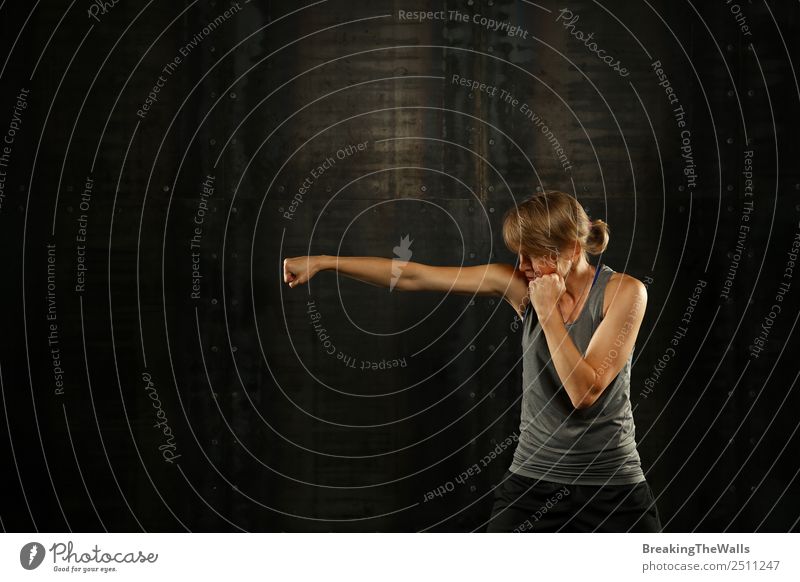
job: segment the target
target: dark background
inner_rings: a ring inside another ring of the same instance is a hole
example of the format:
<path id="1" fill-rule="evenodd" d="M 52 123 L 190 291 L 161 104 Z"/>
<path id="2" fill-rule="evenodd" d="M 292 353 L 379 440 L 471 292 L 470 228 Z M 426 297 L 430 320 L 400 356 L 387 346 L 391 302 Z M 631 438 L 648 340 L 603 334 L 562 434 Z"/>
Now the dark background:
<path id="1" fill-rule="evenodd" d="M 648 311 L 634 354 L 631 394 L 643 466 L 667 531 L 797 531 L 799 518 L 797 280 L 784 277 L 800 219 L 798 44 L 798 3 L 741 2 L 737 5 L 751 33 L 746 36 L 726 2 L 387 2 L 252 2 L 211 30 L 201 31 L 231 6 L 223 2 L 120 2 L 92 20 L 89 2 L 2 2 L 0 139 L 7 135 L 20 89 L 31 90 L 14 137 L 0 211 L 2 446 L 3 489 L 0 517 L 4 531 L 481 531 L 490 512 L 493 488 L 510 464 L 514 447 L 501 444 L 519 431 L 520 339 L 512 308 L 487 297 L 395 292 L 322 272 L 309 286 L 289 290 L 281 281 L 282 258 L 308 254 L 392 256 L 402 237 L 410 236 L 412 260 L 441 266 L 515 261 L 499 234 L 502 212 L 541 187 L 575 194 L 590 214 L 611 224 L 611 245 L 600 260 L 649 284 Z M 544 133 L 508 103 L 451 83 L 453 74 L 505 88 L 543 117 L 572 164 L 565 172 Z M 530 34 L 516 39 L 474 23 L 401 21 L 397 10 L 453 9 L 519 25 Z M 651 63 L 659 59 L 683 107 L 697 176 L 694 188 L 684 175 L 680 131 Z M 216 177 L 200 246 L 201 293 L 193 300 L 190 239 L 205 176 Z M 56 244 L 54 297 L 64 391 L 56 393 L 48 325 L 47 244 Z M 629 70 L 624 78 L 605 65 L 556 20 L 561 7 L 581 17 L 576 25 Z M 343 146 L 367 141 L 367 149 L 337 162 L 313 183 L 290 220 L 283 215 L 308 173 Z M 76 293 L 78 218 L 87 214 L 86 290 Z M 178 458 L 165 462 L 152 394 L 157 394 Z M 699 281 L 706 284 L 672 358 L 664 359 Z M 167 81 L 144 119 L 136 115 L 161 73 Z M 754 196 L 745 196 L 744 151 L 753 150 Z M 199 33 L 203 37 L 169 76 L 161 71 Z M 455 479 L 498 447 L 500 455 L 462 483 Z M 396 359 L 406 367 L 361 371 L 360 362 Z M 319 340 L 306 306 L 313 302 L 331 345 Z M 766 321 L 770 333 L 758 358 L 750 349 Z M 790 284 L 775 318 L 769 316 L 782 280 Z M 79 207 L 87 176 L 94 181 L 88 212 Z M 357 362 L 355 369 L 325 350 L 326 344 Z"/>

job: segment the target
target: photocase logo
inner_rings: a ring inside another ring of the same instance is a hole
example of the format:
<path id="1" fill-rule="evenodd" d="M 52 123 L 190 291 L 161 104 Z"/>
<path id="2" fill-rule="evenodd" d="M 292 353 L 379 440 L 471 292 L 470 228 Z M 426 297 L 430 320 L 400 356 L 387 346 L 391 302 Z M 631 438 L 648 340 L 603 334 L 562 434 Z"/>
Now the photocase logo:
<path id="1" fill-rule="evenodd" d="M 393 258 L 392 265 L 392 278 L 390 282 L 390 291 L 392 291 L 400 277 L 404 268 L 409 261 L 412 255 L 412 252 L 410 246 L 413 241 L 408 234 L 401 238 L 399 245 L 394 247 L 393 251 L 397 258 Z"/>
<path id="2" fill-rule="evenodd" d="M 20 562 L 23 568 L 27 570 L 32 570 L 38 567 L 43 561 L 45 557 L 45 549 L 42 544 L 35 542 L 30 542 L 23 546 L 20 552 Z"/>

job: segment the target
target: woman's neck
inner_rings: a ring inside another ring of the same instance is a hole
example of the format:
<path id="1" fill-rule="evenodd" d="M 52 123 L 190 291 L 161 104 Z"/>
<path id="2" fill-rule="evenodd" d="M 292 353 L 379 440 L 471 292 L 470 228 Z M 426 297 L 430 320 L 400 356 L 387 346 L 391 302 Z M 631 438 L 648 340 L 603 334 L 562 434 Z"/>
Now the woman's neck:
<path id="1" fill-rule="evenodd" d="M 566 292 L 577 302 L 590 288 L 595 272 L 595 268 L 591 266 L 585 258 L 581 257 L 579 261 L 574 265 L 573 269 L 569 272 L 565 278 L 565 282 Z"/>

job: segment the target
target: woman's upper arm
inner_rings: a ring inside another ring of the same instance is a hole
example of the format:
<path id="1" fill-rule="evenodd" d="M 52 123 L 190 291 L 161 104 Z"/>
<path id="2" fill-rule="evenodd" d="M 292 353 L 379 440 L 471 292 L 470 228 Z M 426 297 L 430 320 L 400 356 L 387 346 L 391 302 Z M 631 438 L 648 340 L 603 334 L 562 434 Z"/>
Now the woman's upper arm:
<path id="1" fill-rule="evenodd" d="M 613 381 L 625 364 L 632 352 L 644 316 L 647 300 L 647 290 L 643 283 L 632 277 L 623 275 L 613 290 L 610 283 L 606 290 L 613 294 L 606 314 L 591 339 L 584 358 L 596 372 L 597 383 L 595 387 L 600 393 Z"/>
<path id="2" fill-rule="evenodd" d="M 417 290 L 431 290 L 467 294 L 489 295 L 500 296 L 507 300 L 517 311 L 521 315 L 524 310 L 524 300 L 527 295 L 527 282 L 524 276 L 516 269 L 512 265 L 500 263 L 489 264 L 467 267 L 440 267 L 425 265 L 420 265 L 413 288 Z"/>

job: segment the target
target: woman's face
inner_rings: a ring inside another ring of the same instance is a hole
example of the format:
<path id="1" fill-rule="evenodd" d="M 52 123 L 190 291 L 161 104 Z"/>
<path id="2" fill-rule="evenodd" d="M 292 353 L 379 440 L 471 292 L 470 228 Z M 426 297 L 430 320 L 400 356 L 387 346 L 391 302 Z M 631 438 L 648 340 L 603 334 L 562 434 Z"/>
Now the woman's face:
<path id="1" fill-rule="evenodd" d="M 525 275 L 529 281 L 542 276 L 558 272 L 563 275 L 563 269 L 558 269 L 558 254 L 554 252 L 544 256 L 538 256 L 530 255 L 520 252 L 519 255 L 519 268 Z"/>

